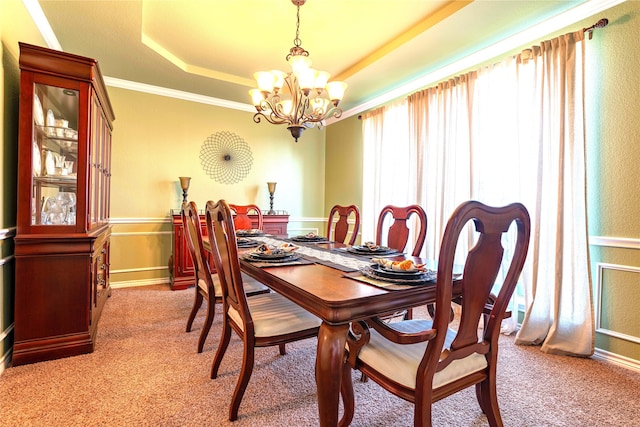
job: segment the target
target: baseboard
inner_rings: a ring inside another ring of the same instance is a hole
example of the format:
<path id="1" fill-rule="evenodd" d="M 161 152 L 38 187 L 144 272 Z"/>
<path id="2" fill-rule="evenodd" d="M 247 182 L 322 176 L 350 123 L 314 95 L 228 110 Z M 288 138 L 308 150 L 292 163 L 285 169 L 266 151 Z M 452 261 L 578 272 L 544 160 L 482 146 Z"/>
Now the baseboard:
<path id="1" fill-rule="evenodd" d="M 169 278 L 160 279 L 156 278 L 154 279 L 149 279 L 135 280 L 114 282 L 112 281 L 110 285 L 112 289 L 125 288 L 136 287 L 158 285 L 163 284 L 167 284 L 171 283 Z"/>
<path id="2" fill-rule="evenodd" d="M 640 361 L 623 356 L 600 349 L 596 349 L 592 358 L 602 360 L 631 370 L 640 373 Z"/>

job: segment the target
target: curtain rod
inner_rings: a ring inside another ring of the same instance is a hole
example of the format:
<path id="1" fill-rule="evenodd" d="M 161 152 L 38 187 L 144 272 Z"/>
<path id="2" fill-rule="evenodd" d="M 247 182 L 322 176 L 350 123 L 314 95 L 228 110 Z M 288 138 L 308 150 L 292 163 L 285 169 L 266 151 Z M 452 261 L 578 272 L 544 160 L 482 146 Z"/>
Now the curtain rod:
<path id="1" fill-rule="evenodd" d="M 589 27 L 583 29 L 584 32 L 588 32 L 589 34 L 589 40 L 591 40 L 592 39 L 593 31 L 598 28 L 603 28 L 608 25 L 608 19 L 606 18 L 602 18 L 593 25 Z"/>
<path id="2" fill-rule="evenodd" d="M 595 23 L 595 24 L 589 27 L 583 28 L 583 32 L 588 32 L 589 34 L 588 36 L 590 41 L 592 39 L 593 31 L 596 29 L 603 28 L 608 25 L 608 20 L 607 18 L 603 18 L 599 20 Z M 357 118 L 362 121 L 362 115 L 358 115 Z"/>

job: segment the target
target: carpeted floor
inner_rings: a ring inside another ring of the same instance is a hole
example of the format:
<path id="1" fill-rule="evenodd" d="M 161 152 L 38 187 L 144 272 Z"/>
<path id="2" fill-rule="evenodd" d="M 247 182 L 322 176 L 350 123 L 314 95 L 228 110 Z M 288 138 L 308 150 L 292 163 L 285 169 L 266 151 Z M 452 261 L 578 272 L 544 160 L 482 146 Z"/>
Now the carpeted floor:
<path id="1" fill-rule="evenodd" d="M 183 332 L 193 297 L 193 289 L 173 292 L 163 286 L 142 288 L 114 289 L 100 320 L 96 349 L 92 354 L 7 369 L 0 377 L 0 426 L 18 426 L 312 426 L 318 424 L 314 376 L 315 341 L 310 340 L 288 345 L 288 355 L 279 357 L 277 348 L 264 348 L 256 350 L 256 365 L 239 412 L 239 420 L 232 423 L 227 420 L 229 398 L 237 380 L 242 353 L 241 342 L 234 335 L 220 370 L 220 377 L 214 381 L 208 377 L 221 326 L 219 315 L 215 320 L 203 353 L 196 354 L 197 342 L 205 311 L 200 311 L 191 333 Z M 640 374 L 600 361 L 547 355 L 532 347 L 513 346 L 513 337 L 501 337 L 498 391 L 505 426 L 640 426 Z M 355 373 L 356 411 L 353 426 L 413 426 L 411 404 L 395 398 L 371 381 L 362 384 Z M 476 402 L 473 388 L 434 404 L 433 426 L 485 426 L 487 422 Z"/>

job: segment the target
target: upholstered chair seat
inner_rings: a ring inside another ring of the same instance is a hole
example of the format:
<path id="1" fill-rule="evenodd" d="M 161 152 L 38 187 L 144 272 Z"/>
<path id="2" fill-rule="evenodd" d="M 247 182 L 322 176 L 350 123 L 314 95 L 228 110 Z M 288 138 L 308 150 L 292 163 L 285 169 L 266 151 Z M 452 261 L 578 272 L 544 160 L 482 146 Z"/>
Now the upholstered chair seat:
<path id="1" fill-rule="evenodd" d="M 374 369 L 386 377 L 408 388 L 415 389 L 418 367 L 425 353 L 427 342 L 404 345 L 397 344 L 385 338 L 375 330 L 371 328 L 369 343 L 363 347 L 359 355 L 360 361 Z M 434 389 L 476 372 L 481 371 L 487 367 L 487 362 L 484 355 L 475 352 L 462 359 L 457 359 L 442 370 L 434 374 L 433 385 Z M 416 332 L 420 330 L 428 330 L 432 328 L 432 320 L 411 320 L 398 323 L 397 329 L 403 332 Z M 448 328 L 442 352 L 448 352 L 451 344 L 456 335 L 456 330 Z"/>
<path id="2" fill-rule="evenodd" d="M 301 330 L 305 330 L 319 327 L 321 323 L 320 319 L 289 300 L 276 293 L 272 293 L 256 295 L 246 299 L 253 319 L 255 338 L 268 337 L 291 334 Z M 229 307 L 229 315 L 236 324 L 244 331 L 243 323 L 239 313 L 234 307 Z"/>

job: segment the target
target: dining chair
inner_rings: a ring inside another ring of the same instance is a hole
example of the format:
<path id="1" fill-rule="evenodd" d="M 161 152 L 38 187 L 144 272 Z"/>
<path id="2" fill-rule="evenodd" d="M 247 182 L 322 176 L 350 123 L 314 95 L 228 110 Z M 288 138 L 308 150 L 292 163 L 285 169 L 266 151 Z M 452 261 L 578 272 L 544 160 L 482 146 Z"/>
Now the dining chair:
<path id="1" fill-rule="evenodd" d="M 263 215 L 259 207 L 254 204 L 243 205 L 229 204 L 229 208 L 234 213 L 233 222 L 236 230 L 248 230 L 256 228 L 263 231 Z M 249 214 L 253 214 L 257 216 L 258 223 L 257 227 L 253 227 Z"/>
<path id="2" fill-rule="evenodd" d="M 360 224 L 360 213 L 359 208 L 355 205 L 344 206 L 338 205 L 334 205 L 331 210 L 328 218 L 327 231 L 326 235 L 329 240 L 340 243 L 344 243 L 349 233 L 350 233 L 349 245 L 354 245 L 358 235 Z M 349 218 L 351 217 L 354 224 L 350 232 L 349 230 Z M 333 222 L 337 216 L 337 222 Z M 332 229 L 333 231 L 333 238 L 332 235 Z"/>
<path id="3" fill-rule="evenodd" d="M 391 393 L 414 404 L 414 426 L 431 426 L 431 404 L 475 384 L 477 399 L 491 426 L 502 426 L 496 391 L 496 377 L 500 328 L 502 319 L 509 316 L 506 309 L 525 262 L 530 234 L 530 221 L 526 207 L 518 203 L 499 208 L 487 206 L 477 201 L 470 201 L 459 205 L 449 220 L 441 243 L 435 288 L 435 317 L 431 320 L 412 320 L 390 323 L 373 318 L 353 324 L 347 340 L 348 353 L 343 371 L 341 391 L 345 408 L 341 425 L 349 425 L 354 414 L 354 396 L 351 375 L 352 367 L 359 370 Z M 453 284 L 453 269 L 458 237 L 472 220 L 475 224 L 475 229 L 478 234 L 477 243 L 467 254 L 461 277 Z M 506 255 L 500 239 L 515 222 L 517 232 L 515 245 L 511 256 Z M 449 324 L 449 313 L 454 289 L 461 312 L 457 329 Z M 496 281 L 501 265 L 508 270 L 504 278 Z M 492 288 L 499 284 L 500 291 L 495 299 L 491 295 Z"/>
<path id="4" fill-rule="evenodd" d="M 427 217 L 425 211 L 419 205 L 399 206 L 387 205 L 381 211 L 378 218 L 376 237 L 376 245 L 382 245 L 385 239 L 387 247 L 403 252 L 406 248 L 409 238 L 410 231 L 407 225 L 407 221 L 414 215 L 417 217 L 418 223 L 417 237 L 414 244 L 412 254 L 414 256 L 419 256 L 425 241 L 427 229 Z M 385 222 L 389 214 L 392 221 L 391 225 L 387 229 Z"/>
<path id="5" fill-rule="evenodd" d="M 186 332 L 190 332 L 196 315 L 205 300 L 207 301 L 207 310 L 205 320 L 199 337 L 197 351 L 201 354 L 215 315 L 215 304 L 222 302 L 222 292 L 218 275 L 212 274 L 209 264 L 207 253 L 204 248 L 202 230 L 197 205 L 193 202 L 183 204 L 181 213 L 186 243 L 193 262 L 195 283 L 195 297 L 193 306 L 187 321 Z M 269 292 L 269 288 L 247 275 L 245 289 L 250 295 Z"/>
<path id="6" fill-rule="evenodd" d="M 274 292 L 247 297 L 244 291 L 244 281 L 241 274 L 235 230 L 230 207 L 224 200 L 207 202 L 205 214 L 208 234 L 213 254 L 213 262 L 219 274 L 223 297 L 223 323 L 220 341 L 211 369 L 211 378 L 215 379 L 229 343 L 232 330 L 243 340 L 243 359 L 240 374 L 232 398 L 229 413 L 229 421 L 237 420 L 239 407 L 252 373 L 254 364 L 254 352 L 256 347 L 279 346 L 280 354 L 285 355 L 285 343 L 316 337 L 321 323 L 320 319 L 279 294 Z"/>

